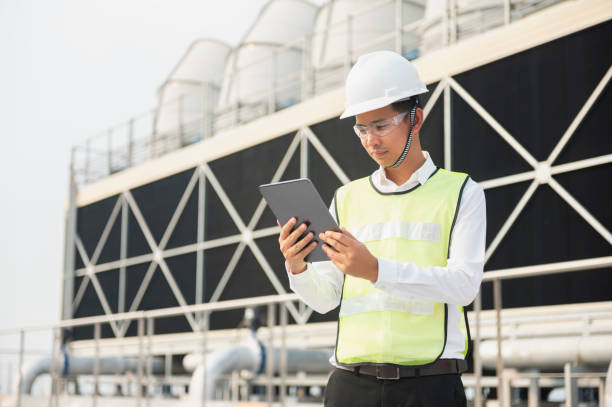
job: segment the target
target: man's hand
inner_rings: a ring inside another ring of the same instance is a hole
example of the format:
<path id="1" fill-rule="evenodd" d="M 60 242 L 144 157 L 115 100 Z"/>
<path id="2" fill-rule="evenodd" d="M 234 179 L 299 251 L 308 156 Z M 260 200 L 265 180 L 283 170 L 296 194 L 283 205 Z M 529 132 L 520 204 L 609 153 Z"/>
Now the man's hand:
<path id="1" fill-rule="evenodd" d="M 342 228 L 342 233 L 334 231 L 329 231 L 319 234 L 320 239 L 326 242 L 322 248 L 331 260 L 343 273 L 375 282 L 378 278 L 378 259 L 372 255 L 364 244 L 359 241 L 346 229 Z"/>
<path id="2" fill-rule="evenodd" d="M 303 223 L 292 232 L 292 229 L 298 220 L 293 216 L 285 225 L 281 225 L 277 219 L 277 223 L 281 229 L 279 240 L 280 249 L 287 262 L 288 267 L 291 273 L 298 274 L 306 270 L 307 266 L 303 259 L 315 249 L 317 242 L 311 240 L 315 237 L 313 231 L 298 241 L 298 238 L 307 230 L 307 225 Z"/>

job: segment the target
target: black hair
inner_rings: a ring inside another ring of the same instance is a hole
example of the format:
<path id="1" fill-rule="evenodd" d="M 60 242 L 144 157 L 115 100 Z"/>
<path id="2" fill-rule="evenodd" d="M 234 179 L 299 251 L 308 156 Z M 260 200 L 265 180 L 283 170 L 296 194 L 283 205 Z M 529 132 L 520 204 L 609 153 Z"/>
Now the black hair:
<path id="1" fill-rule="evenodd" d="M 412 108 L 416 105 L 418 107 L 420 107 L 418 96 L 414 96 L 409 98 L 400 100 L 391 104 L 392 109 L 400 113 L 406 112 L 410 112 Z"/>

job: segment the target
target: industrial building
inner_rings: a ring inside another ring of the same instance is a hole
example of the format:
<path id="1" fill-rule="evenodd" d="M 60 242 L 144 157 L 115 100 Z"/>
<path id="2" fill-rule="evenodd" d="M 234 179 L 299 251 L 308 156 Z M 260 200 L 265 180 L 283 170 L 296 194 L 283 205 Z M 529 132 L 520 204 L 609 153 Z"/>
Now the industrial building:
<path id="1" fill-rule="evenodd" d="M 54 354 L 31 367 L 22 366 L 16 393 L 7 405 L 110 406 L 255 405 L 320 406 L 331 366 L 328 361 L 336 341 L 337 310 L 323 315 L 313 312 L 290 291 L 278 240 L 276 219 L 259 194 L 258 184 L 309 177 L 328 204 L 338 186 L 371 173 L 377 167 L 352 135 L 352 119 L 338 120 L 344 105 L 344 78 L 359 55 L 374 50 L 392 49 L 412 61 L 430 90 L 423 98 L 425 121 L 421 133 L 423 147 L 440 167 L 469 173 L 485 190 L 488 217 L 485 274 L 480 294 L 468 310 L 471 337 L 470 370 L 463 377 L 470 406 L 601 406 L 612 401 L 612 213 L 610 209 L 612 166 L 612 51 L 612 5 L 609 0 L 331 0 L 318 7 L 306 0 L 269 0 L 236 47 L 208 38 L 193 42 L 158 91 L 159 104 L 152 116 L 137 118 L 74 147 L 67 210 L 61 325 L 54 326 Z M 30 395 L 34 381 L 46 373 L 52 376 L 50 393 Z"/>

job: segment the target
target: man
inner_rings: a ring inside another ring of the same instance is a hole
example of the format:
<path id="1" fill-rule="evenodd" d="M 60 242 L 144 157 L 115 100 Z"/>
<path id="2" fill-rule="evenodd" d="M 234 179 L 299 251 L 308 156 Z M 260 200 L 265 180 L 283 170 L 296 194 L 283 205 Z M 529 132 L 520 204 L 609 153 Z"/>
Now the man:
<path id="1" fill-rule="evenodd" d="M 330 208 L 342 232 L 328 231 L 319 235 L 323 249 L 332 261 L 307 264 L 304 259 L 318 244 L 311 233 L 299 240 L 307 225 L 297 225 L 295 217 L 282 226 L 278 242 L 285 258 L 291 287 L 315 311 L 325 313 L 340 304 L 336 350 L 332 362 L 336 367 L 329 380 L 325 396 L 325 406 L 426 406 L 466 406 L 466 401 L 460 374 L 468 368 L 465 359 L 469 345 L 469 330 L 464 309 L 476 296 L 483 275 L 486 215 L 483 189 L 466 175 L 437 168 L 428 153 L 421 150 L 420 133 L 424 115 L 418 103 L 418 95 L 427 92 L 413 66 L 400 55 L 385 50 L 361 56 L 347 77 L 345 110 L 340 119 L 355 116 L 354 130 L 367 152 L 381 167 L 369 177 L 354 181 L 338 189 Z"/>

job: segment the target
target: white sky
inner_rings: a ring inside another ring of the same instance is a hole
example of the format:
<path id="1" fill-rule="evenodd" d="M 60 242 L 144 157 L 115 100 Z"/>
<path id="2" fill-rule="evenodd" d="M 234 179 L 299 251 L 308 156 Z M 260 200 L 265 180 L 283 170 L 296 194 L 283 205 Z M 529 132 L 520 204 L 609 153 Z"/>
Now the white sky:
<path id="1" fill-rule="evenodd" d="M 52 0 L 0 0 L 0 329 L 53 322 L 59 319 L 61 299 L 61 274 L 63 258 L 64 204 L 67 194 L 70 147 L 90 136 L 154 107 L 156 102 L 156 91 L 194 39 L 211 36 L 236 45 L 266 0 Z M 9 346 L 0 336 L 0 348 L 17 348 L 14 339 Z"/>

